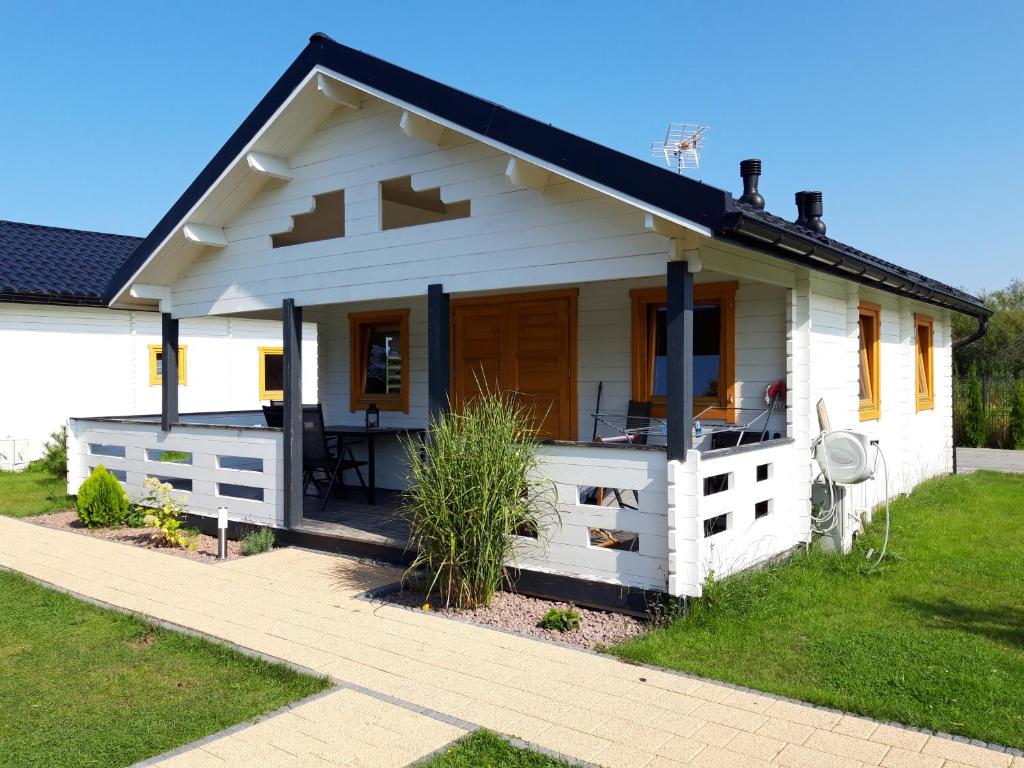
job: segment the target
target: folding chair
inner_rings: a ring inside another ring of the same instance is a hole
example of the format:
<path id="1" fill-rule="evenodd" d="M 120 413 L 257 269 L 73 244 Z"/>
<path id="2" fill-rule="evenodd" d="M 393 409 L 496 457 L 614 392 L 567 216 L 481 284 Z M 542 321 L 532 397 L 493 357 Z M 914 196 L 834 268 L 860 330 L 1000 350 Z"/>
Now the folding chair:
<path id="1" fill-rule="evenodd" d="M 361 484 L 366 487 L 360 468 L 367 465 L 366 461 L 356 460 L 350 449 L 336 452 L 332 450 L 326 433 L 322 408 L 318 405 L 303 405 L 303 494 L 307 491 L 310 484 L 314 485 L 318 494 L 323 496 L 321 511 L 325 509 L 332 493 L 337 491 L 341 486 L 341 474 L 348 469 L 355 469 Z M 326 482 L 326 488 L 322 490 L 321 482 Z"/>

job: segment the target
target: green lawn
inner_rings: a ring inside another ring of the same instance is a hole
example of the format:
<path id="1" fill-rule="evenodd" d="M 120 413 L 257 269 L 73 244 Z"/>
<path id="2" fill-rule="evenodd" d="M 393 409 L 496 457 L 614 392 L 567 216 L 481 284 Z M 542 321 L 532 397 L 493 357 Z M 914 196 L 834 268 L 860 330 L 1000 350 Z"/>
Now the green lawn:
<path id="1" fill-rule="evenodd" d="M 254 659 L 203 640 L 153 627 L 138 618 L 103 610 L 5 572 L 0 572 L 0 762 L 6 768 L 67 768 L 81 766 L 125 766 L 276 709 L 328 687 L 327 680 L 302 675 L 286 667 Z"/>
<path id="2" fill-rule="evenodd" d="M 0 471 L 0 515 L 23 517 L 68 509 L 73 507 L 73 500 L 66 496 L 66 482 L 38 469 L 28 469 L 22 472 L 12 472 Z"/>
<path id="3" fill-rule="evenodd" d="M 892 557 L 880 571 L 868 574 L 865 557 L 868 547 L 879 548 L 884 513 L 876 516 L 876 524 L 859 541 L 852 556 L 845 558 L 811 552 L 764 572 L 716 584 L 710 601 L 668 627 L 610 649 L 624 658 L 685 671 L 875 717 L 1024 748 L 1024 476 L 980 472 L 974 475 L 940 478 L 923 484 L 910 497 L 893 504 Z"/>
<path id="4" fill-rule="evenodd" d="M 486 730 L 478 730 L 457 742 L 447 750 L 424 763 L 418 764 L 419 768 L 569 768 L 570 764 L 527 749 L 518 748 L 496 735 Z"/>

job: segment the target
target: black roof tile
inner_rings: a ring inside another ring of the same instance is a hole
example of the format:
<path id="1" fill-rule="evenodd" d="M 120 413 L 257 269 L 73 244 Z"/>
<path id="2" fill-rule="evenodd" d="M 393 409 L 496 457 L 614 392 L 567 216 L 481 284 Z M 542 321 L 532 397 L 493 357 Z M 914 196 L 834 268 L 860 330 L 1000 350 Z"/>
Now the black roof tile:
<path id="1" fill-rule="evenodd" d="M 0 220 L 0 301 L 105 306 L 109 298 L 111 279 L 141 243 L 141 238 Z"/>

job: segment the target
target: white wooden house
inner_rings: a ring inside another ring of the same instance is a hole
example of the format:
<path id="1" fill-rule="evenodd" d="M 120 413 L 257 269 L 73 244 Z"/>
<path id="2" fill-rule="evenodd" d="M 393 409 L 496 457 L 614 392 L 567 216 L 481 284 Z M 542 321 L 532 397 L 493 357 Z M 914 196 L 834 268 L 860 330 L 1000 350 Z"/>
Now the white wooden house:
<path id="1" fill-rule="evenodd" d="M 160 313 L 138 309 L 123 311 L 108 308 L 107 283 L 142 241 L 138 238 L 28 224 L 0 221 L 0 351 L 4 357 L 0 379 L 0 469 L 20 469 L 39 456 L 48 437 L 71 417 L 98 414 L 153 414 L 161 411 L 162 338 Z M 185 412 L 209 412 L 254 409 L 274 393 L 274 375 L 280 376 L 281 334 L 278 320 L 240 320 L 228 317 L 205 317 L 186 320 L 181 329 L 180 403 Z M 307 353 L 315 356 L 315 325 L 307 328 Z M 315 372 L 309 372 L 305 384 L 315 392 Z"/>
<path id="2" fill-rule="evenodd" d="M 349 496 L 326 522 L 303 503 L 301 401 L 317 401 L 301 379 L 314 368 L 327 423 L 363 424 L 368 404 L 380 406 L 383 425 L 425 427 L 428 413 L 465 402 L 479 373 L 543 409 L 543 468 L 557 491 L 562 521 L 549 527 L 546 546 L 524 538 L 520 560 L 527 589 L 585 588 L 627 601 L 638 589 L 697 596 L 708 572 L 723 575 L 784 553 L 811 540 L 812 484 L 818 472 L 809 450 L 818 428 L 814 404 L 824 397 L 834 428 L 858 429 L 878 439 L 888 458 L 891 494 L 951 469 L 951 312 L 989 315 L 976 298 L 826 237 L 817 193 L 805 193 L 798 223 L 768 214 L 756 189 L 760 163 L 746 161 L 742 198 L 598 145 L 316 35 L 121 269 L 111 307 L 161 309 L 171 350 L 177 322 L 210 317 L 284 320 L 284 429 L 236 420 L 234 427 L 176 423 L 175 392 L 169 381 L 163 424 L 75 418 L 71 492 L 110 445 L 124 457 L 106 460 L 136 486 L 153 467 L 146 452 L 163 447 L 190 453 L 192 464 L 160 469 L 189 480 L 192 511 L 209 516 L 224 504 L 233 518 L 344 542 L 396 543 L 363 523 L 374 510 Z M 629 401 L 647 402 L 666 428 L 643 445 L 593 441 L 599 384 L 602 413 L 626 415 Z M 714 428 L 744 423 L 765 408 L 766 387 L 781 380 L 789 393 L 758 442 L 720 449 L 709 435 Z M 377 485 L 400 489 L 405 475 L 400 446 L 383 444 L 377 448 Z M 851 520 L 883 500 L 881 482 L 855 487 L 844 501 Z M 317 357 L 295 355 L 302 321 L 317 323 Z M 636 504 L 596 503 L 581 488 L 615 489 Z M 383 382 L 370 357 L 388 353 L 391 375 Z M 601 546 L 594 531 L 614 531 L 616 546 Z"/>

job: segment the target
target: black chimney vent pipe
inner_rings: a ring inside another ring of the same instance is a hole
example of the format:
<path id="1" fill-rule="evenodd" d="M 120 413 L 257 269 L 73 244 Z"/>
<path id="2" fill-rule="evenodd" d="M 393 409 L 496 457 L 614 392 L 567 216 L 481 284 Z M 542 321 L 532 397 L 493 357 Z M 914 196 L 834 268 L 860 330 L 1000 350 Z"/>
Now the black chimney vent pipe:
<path id="1" fill-rule="evenodd" d="M 826 232 L 826 224 L 822 221 L 823 209 L 823 194 L 819 191 L 803 191 L 795 193 L 795 200 L 798 211 L 798 217 L 795 223 L 800 226 L 823 236 Z"/>
<path id="2" fill-rule="evenodd" d="M 763 210 L 765 206 L 765 201 L 763 197 L 758 191 L 758 183 L 762 170 L 762 164 L 760 159 L 747 159 L 740 162 L 740 175 L 743 181 L 744 191 L 739 201 L 747 204 L 758 210 Z"/>

